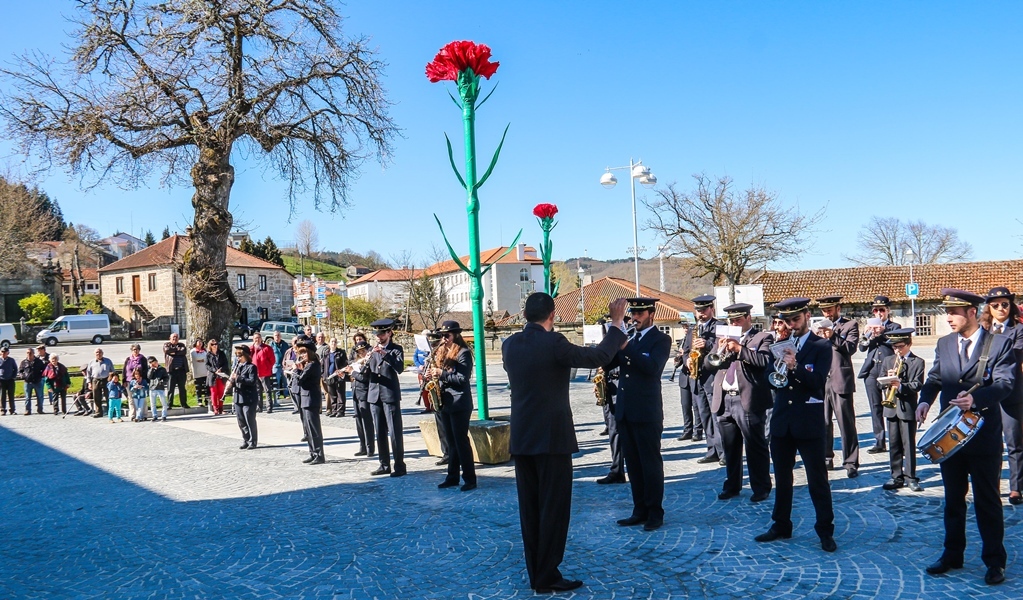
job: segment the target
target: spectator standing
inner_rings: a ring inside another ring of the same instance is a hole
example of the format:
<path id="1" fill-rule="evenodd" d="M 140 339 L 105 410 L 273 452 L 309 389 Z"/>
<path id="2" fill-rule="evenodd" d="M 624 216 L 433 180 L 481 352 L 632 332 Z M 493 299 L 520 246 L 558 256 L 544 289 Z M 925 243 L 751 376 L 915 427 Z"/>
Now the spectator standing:
<path id="1" fill-rule="evenodd" d="M 150 357 L 147 375 L 149 386 L 150 411 L 152 414 L 154 423 L 160 420 L 166 421 L 169 402 L 167 398 L 167 389 L 170 379 L 169 374 L 164 366 L 160 365 L 156 357 Z M 159 398 L 162 410 L 162 418 L 158 419 L 157 415 L 156 402 Z"/>
<path id="2" fill-rule="evenodd" d="M 348 365 L 347 355 L 344 349 L 339 347 L 337 338 L 331 337 L 329 344 L 329 350 L 327 354 L 326 361 L 323 365 L 324 373 L 324 380 L 327 393 L 327 417 L 346 417 L 346 382 L 341 369 Z"/>
<path id="3" fill-rule="evenodd" d="M 143 377 L 143 373 L 141 369 L 137 369 L 133 371 L 131 378 L 127 380 L 131 397 L 132 411 L 138 417 L 132 417 L 132 422 L 141 422 L 145 421 L 145 403 L 149 392 L 147 379 Z"/>
<path id="4" fill-rule="evenodd" d="M 189 353 L 191 374 L 192 374 L 198 404 L 204 405 L 208 405 L 208 390 L 207 379 L 208 371 L 206 365 L 206 360 L 207 352 L 204 343 L 202 339 L 196 339 L 193 347 Z"/>
<path id="5" fill-rule="evenodd" d="M 93 418 L 100 418 L 103 414 L 103 400 L 107 398 L 108 389 L 107 384 L 110 377 L 114 372 L 114 367 L 112 361 L 104 356 L 103 349 L 97 348 L 94 353 L 95 358 L 85 368 L 86 374 L 86 378 L 89 383 L 94 405 L 94 411 Z"/>
<path id="6" fill-rule="evenodd" d="M 272 414 L 274 405 L 274 378 L 273 368 L 276 361 L 273 348 L 263 342 L 261 334 L 257 332 L 252 337 L 253 343 L 250 349 L 250 361 L 255 367 L 258 379 L 258 395 L 259 399 L 257 411 L 261 413 L 264 409 L 264 399 L 269 401 L 267 412 Z"/>
<path id="7" fill-rule="evenodd" d="M 126 391 L 120 382 L 119 376 L 116 372 L 111 375 L 110 380 L 107 384 L 108 396 L 108 417 L 113 424 L 115 415 L 119 423 L 123 422 L 122 413 L 122 397 Z"/>
<path id="8" fill-rule="evenodd" d="M 147 380 L 148 370 L 148 363 L 146 357 L 141 354 L 141 346 L 137 343 L 133 343 L 130 348 L 130 355 L 125 359 L 122 370 L 124 377 L 125 383 L 130 385 L 130 382 L 134 381 L 134 375 L 135 371 L 141 371 L 143 381 Z M 133 402 L 130 407 L 130 411 L 129 415 L 132 421 L 142 421 L 146 420 L 145 407 L 143 403 L 141 415 L 137 410 L 136 406 Z"/>
<path id="9" fill-rule="evenodd" d="M 186 382 L 188 371 L 188 350 L 184 344 L 179 341 L 178 333 L 172 333 L 168 342 L 164 344 L 165 366 L 170 378 L 169 388 L 167 394 L 167 399 L 169 406 L 173 407 L 176 389 L 180 396 L 179 401 L 182 408 L 188 408 L 187 399 Z"/>
<path id="10" fill-rule="evenodd" d="M 53 354 L 48 355 L 48 363 L 43 372 L 43 376 L 46 382 L 54 415 L 67 414 L 66 398 L 67 390 L 70 384 L 70 376 L 66 367 L 59 362 L 59 355 Z"/>
<path id="11" fill-rule="evenodd" d="M 0 349 L 0 416 L 6 416 L 8 412 L 12 415 L 16 415 L 15 396 L 15 385 L 18 374 L 18 364 L 14 359 L 9 356 L 9 348 L 5 348 Z"/>
<path id="12" fill-rule="evenodd" d="M 274 331 L 272 340 L 268 343 L 274 351 L 275 361 L 273 372 L 274 372 L 275 385 L 274 400 L 284 397 L 285 381 L 283 365 L 284 354 L 290 349 L 290 345 L 282 339 L 280 331 Z"/>
<path id="13" fill-rule="evenodd" d="M 46 366 L 35 354 L 31 348 L 26 351 L 26 358 L 21 363 L 19 369 L 19 378 L 23 380 L 25 389 L 25 407 L 26 415 L 32 415 L 32 395 L 35 394 L 36 398 L 37 412 L 43 415 L 43 372 Z"/>
<path id="14" fill-rule="evenodd" d="M 219 347 L 219 341 L 215 338 L 208 341 L 206 355 L 207 384 L 210 394 L 210 410 L 214 416 L 223 414 L 223 399 L 225 395 L 225 383 L 231 372 L 230 364 L 225 351 Z"/>

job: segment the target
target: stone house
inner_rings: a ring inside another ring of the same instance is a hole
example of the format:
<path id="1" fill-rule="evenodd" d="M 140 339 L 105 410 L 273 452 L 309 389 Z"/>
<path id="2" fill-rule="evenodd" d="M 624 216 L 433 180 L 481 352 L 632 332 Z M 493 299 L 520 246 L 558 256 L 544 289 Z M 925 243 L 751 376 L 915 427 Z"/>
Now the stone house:
<path id="1" fill-rule="evenodd" d="M 137 335 L 164 335 L 175 329 L 186 338 L 186 302 L 179 270 L 181 258 L 191 245 L 188 237 L 174 235 L 127 257 L 99 269 L 101 299 L 103 306 L 127 324 L 129 331 Z M 257 319 L 275 320 L 289 318 L 294 303 L 293 278 L 284 268 L 228 246 L 226 258 L 229 284 L 241 306 L 237 319 L 244 322 Z"/>
<path id="2" fill-rule="evenodd" d="M 25 315 L 18 304 L 21 299 L 40 292 L 47 294 L 51 298 L 54 308 L 54 317 L 61 316 L 63 312 L 61 288 L 63 281 L 60 266 L 48 258 L 40 263 L 30 258 L 19 265 L 15 271 L 0 278 L 0 323 L 17 322 Z"/>

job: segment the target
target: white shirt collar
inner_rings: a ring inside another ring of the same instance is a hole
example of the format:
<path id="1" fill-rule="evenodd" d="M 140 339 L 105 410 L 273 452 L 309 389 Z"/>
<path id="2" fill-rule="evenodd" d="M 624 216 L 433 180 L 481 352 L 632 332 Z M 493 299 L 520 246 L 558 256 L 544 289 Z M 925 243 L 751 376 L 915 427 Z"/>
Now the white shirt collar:
<path id="1" fill-rule="evenodd" d="M 795 338 L 795 346 L 797 350 L 802 348 L 811 332 L 809 330 L 804 335 Z"/>
<path id="2" fill-rule="evenodd" d="M 650 326 L 642 330 L 637 331 L 636 338 L 635 338 L 637 342 L 651 329 L 655 326 L 654 325 L 650 325 Z"/>
<path id="3" fill-rule="evenodd" d="M 957 341 L 959 348 L 957 349 L 961 352 L 963 339 L 969 339 L 970 343 L 967 349 L 967 356 L 971 358 L 974 351 L 983 332 L 983 328 L 978 326 L 976 331 L 968 338 L 965 338 L 959 333 Z"/>

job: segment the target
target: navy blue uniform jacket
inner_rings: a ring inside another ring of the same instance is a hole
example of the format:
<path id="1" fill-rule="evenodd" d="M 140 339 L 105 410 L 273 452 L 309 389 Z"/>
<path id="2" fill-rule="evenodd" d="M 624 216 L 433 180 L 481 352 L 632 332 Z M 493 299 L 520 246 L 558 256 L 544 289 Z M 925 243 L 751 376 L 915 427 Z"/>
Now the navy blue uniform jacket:
<path id="1" fill-rule="evenodd" d="M 665 365 L 670 355 L 671 341 L 670 337 L 652 326 L 638 341 L 630 341 L 625 348 L 620 350 L 610 366 L 619 368 L 618 386 L 615 403 L 615 418 L 620 421 L 637 422 L 663 422 L 663 407 L 661 385 L 661 380 Z"/>
<path id="2" fill-rule="evenodd" d="M 443 412 L 458 412 L 471 411 L 473 406 L 470 381 L 473 365 L 472 354 L 468 348 L 462 348 L 456 357 L 454 363 L 447 366 L 444 374 L 440 376 Z"/>
<path id="3" fill-rule="evenodd" d="M 825 389 L 833 358 L 832 343 L 810 332 L 796 356 L 797 365 L 795 369 L 787 372 L 788 384 L 785 388 L 773 390 L 774 401 L 770 427 L 771 435 L 790 435 L 798 439 L 810 439 L 823 438 L 826 431 L 824 414 L 825 398 Z M 768 368 L 768 372 L 774 371 L 774 362 Z"/>

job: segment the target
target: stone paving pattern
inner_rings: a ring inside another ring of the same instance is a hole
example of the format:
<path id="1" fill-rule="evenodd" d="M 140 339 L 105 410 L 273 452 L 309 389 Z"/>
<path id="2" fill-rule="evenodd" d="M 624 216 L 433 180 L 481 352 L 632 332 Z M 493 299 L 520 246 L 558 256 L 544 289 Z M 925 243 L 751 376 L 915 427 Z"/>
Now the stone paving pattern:
<path id="1" fill-rule="evenodd" d="M 480 488 L 470 493 L 435 488 L 444 476 L 418 435 L 414 376 L 404 375 L 408 476 L 401 478 L 370 478 L 376 459 L 357 459 L 353 419 L 325 419 L 329 462 L 323 466 L 307 466 L 297 418 L 287 410 L 259 416 L 262 448 L 243 452 L 233 417 L 183 416 L 158 424 L 110 423 L 104 419 L 8 416 L 0 419 L 0 444 L 4 457 L 0 478 L 0 598 L 97 598 L 512 598 L 533 596 L 524 572 L 512 465 L 478 466 Z M 563 572 L 587 583 L 572 598 L 909 598 L 1020 598 L 1021 511 L 1005 502 L 1008 581 L 999 587 L 984 586 L 978 536 L 971 512 L 965 568 L 937 578 L 921 570 L 941 553 L 941 489 L 938 468 L 921 459 L 924 493 L 884 492 L 879 486 L 888 479 L 887 454 L 866 455 L 872 440 L 864 393 L 857 394 L 862 463 L 860 478 L 848 480 L 842 470 L 832 471 L 838 553 L 824 554 L 812 529 L 813 515 L 801 470 L 797 470 L 793 539 L 758 545 L 752 538 L 768 528 L 773 499 L 753 506 L 747 487 L 739 499 L 717 501 L 724 469 L 695 463 L 704 445 L 675 441 L 681 425 L 677 389 L 664 373 L 666 419 L 663 446 L 667 478 L 665 527 L 653 533 L 614 525 L 631 511 L 628 485 L 599 486 L 593 481 L 606 473 L 609 453 L 589 382 L 572 383 L 573 407 L 582 450 L 576 457 L 572 522 Z M 507 414 L 509 400 L 501 365 L 490 365 L 492 414 Z"/>

